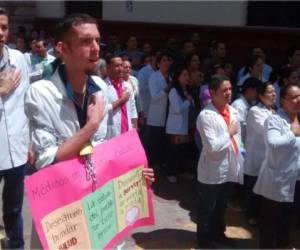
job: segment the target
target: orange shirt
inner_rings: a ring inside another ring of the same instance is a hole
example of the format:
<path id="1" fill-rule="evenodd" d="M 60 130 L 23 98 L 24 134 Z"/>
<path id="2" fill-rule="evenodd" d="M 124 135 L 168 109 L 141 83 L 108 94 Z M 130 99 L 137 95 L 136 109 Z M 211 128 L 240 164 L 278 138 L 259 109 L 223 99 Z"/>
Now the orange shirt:
<path id="1" fill-rule="evenodd" d="M 228 105 L 227 104 L 223 112 L 220 112 L 221 115 L 225 121 L 228 127 L 230 123 L 230 106 Z M 235 153 L 237 155 L 239 151 L 238 148 L 237 143 L 234 137 L 231 137 L 232 146 Z"/>

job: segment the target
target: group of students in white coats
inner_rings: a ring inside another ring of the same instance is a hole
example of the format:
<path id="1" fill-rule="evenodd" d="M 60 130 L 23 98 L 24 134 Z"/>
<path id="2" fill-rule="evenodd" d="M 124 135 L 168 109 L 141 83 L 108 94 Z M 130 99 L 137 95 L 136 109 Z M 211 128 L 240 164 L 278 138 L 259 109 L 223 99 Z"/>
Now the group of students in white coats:
<path id="1" fill-rule="evenodd" d="M 225 222 L 224 218 L 228 199 L 233 183 L 245 183 L 248 197 L 246 208 L 249 218 L 259 218 L 259 248 L 285 248 L 290 246 L 289 236 L 291 211 L 300 187 L 300 149 L 299 145 L 300 127 L 298 116 L 300 111 L 300 89 L 298 85 L 287 85 L 282 88 L 280 96 L 281 107 L 277 112 L 273 109 L 276 97 L 274 86 L 270 83 L 262 83 L 257 89 L 259 102 L 249 110 L 246 128 L 246 149 L 245 160 L 241 153 L 241 137 L 239 121 L 239 116 L 237 110 L 229 105 L 231 98 L 231 85 L 229 79 L 223 76 L 213 76 L 208 86 L 213 100 L 200 113 L 197 120 L 197 126 L 203 143 L 203 147 L 198 166 L 199 196 L 198 204 L 197 237 L 199 247 L 210 248 L 214 247 L 218 244 L 233 247 L 235 243 L 232 239 L 225 237 Z"/>
<path id="2" fill-rule="evenodd" d="M 193 99 L 189 92 L 188 87 L 190 80 L 190 76 L 188 70 L 184 65 L 180 65 L 174 72 L 171 79 L 169 72 L 171 64 L 169 55 L 164 52 L 158 55 L 157 60 L 158 70 L 151 74 L 148 83 L 150 96 L 149 109 L 146 122 L 147 126 L 147 137 L 146 139 L 149 163 L 153 166 L 166 164 L 167 178 L 172 183 L 177 182 L 177 176 L 180 172 L 185 160 L 184 157 L 188 143 L 192 141 L 189 135 L 189 110 L 194 104 Z"/>

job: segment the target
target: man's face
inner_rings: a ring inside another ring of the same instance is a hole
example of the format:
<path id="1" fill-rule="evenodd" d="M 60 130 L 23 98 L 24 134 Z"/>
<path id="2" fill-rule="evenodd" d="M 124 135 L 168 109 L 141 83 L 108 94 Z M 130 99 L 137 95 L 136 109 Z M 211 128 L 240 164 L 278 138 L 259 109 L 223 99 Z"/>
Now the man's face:
<path id="1" fill-rule="evenodd" d="M 212 100 L 216 103 L 223 105 L 230 103 L 231 99 L 231 93 L 232 93 L 231 89 L 231 85 L 230 81 L 226 80 L 222 82 L 222 83 L 217 90 L 211 90 Z"/>
<path id="2" fill-rule="evenodd" d="M 123 63 L 123 67 L 124 77 L 129 77 L 131 73 L 131 69 L 132 69 L 131 65 L 129 61 L 124 61 Z"/>
<path id="3" fill-rule="evenodd" d="M 0 15 L 0 50 L 1 52 L 8 38 L 9 29 L 8 28 L 8 17 L 5 15 Z"/>
<path id="4" fill-rule="evenodd" d="M 291 59 L 290 63 L 292 66 L 297 68 L 300 67 L 300 50 L 296 50 L 293 55 Z"/>
<path id="5" fill-rule="evenodd" d="M 220 58 L 225 58 L 226 54 L 226 45 L 223 43 L 219 43 L 218 45 L 217 43 L 216 52 L 216 56 Z"/>
<path id="6" fill-rule="evenodd" d="M 200 41 L 200 37 L 199 33 L 193 33 L 191 36 L 191 40 L 194 44 L 198 44 Z"/>
<path id="7" fill-rule="evenodd" d="M 30 46 L 32 53 L 36 54 L 36 45 L 37 41 L 35 39 L 31 41 Z"/>
<path id="8" fill-rule="evenodd" d="M 98 30 L 97 25 L 93 23 L 84 23 L 73 27 L 73 28 L 68 37 L 63 43 L 62 50 L 62 56 L 66 64 L 73 68 L 73 69 L 78 71 L 82 71 L 88 74 L 94 71 L 97 65 L 99 58 L 100 48 L 99 43 L 100 45 L 100 34 Z"/>
<path id="9" fill-rule="evenodd" d="M 249 69 L 251 73 L 252 76 L 256 77 L 260 77 L 262 75 L 264 62 L 262 59 L 263 58 L 258 58 L 258 60 L 256 62 L 253 66 L 254 67 L 250 67 Z"/>
<path id="10" fill-rule="evenodd" d="M 145 43 L 143 46 L 143 52 L 147 54 L 148 52 L 148 54 L 151 53 L 151 45 L 149 43 Z"/>
<path id="11" fill-rule="evenodd" d="M 16 45 L 16 49 L 20 50 L 20 51 L 24 52 L 26 48 L 26 46 L 25 42 L 23 38 L 18 38 L 17 41 Z"/>
<path id="12" fill-rule="evenodd" d="M 37 41 L 35 45 L 35 49 L 36 53 L 39 57 L 46 57 L 47 53 L 47 48 L 45 46 L 43 41 Z"/>
<path id="13" fill-rule="evenodd" d="M 165 56 L 163 56 L 160 61 L 159 63 L 158 61 L 158 68 L 159 68 L 161 72 L 167 72 L 169 69 L 171 64 L 170 59 L 169 57 Z"/>
<path id="14" fill-rule="evenodd" d="M 108 45 L 111 46 L 116 46 L 118 44 L 118 40 L 117 36 L 113 35 L 110 35 L 108 38 Z"/>
<path id="15" fill-rule="evenodd" d="M 184 44 L 183 51 L 185 54 L 190 54 L 194 52 L 195 51 L 195 47 L 193 43 L 191 42 L 187 42 Z"/>
<path id="16" fill-rule="evenodd" d="M 265 54 L 264 50 L 263 50 L 260 48 L 254 48 L 252 52 L 253 56 L 254 55 L 260 56 L 263 60 L 264 62 L 265 60 Z"/>
<path id="17" fill-rule="evenodd" d="M 110 78 L 115 79 L 119 79 L 123 77 L 123 73 L 124 69 L 123 66 L 123 62 L 121 58 L 120 57 L 116 57 L 111 59 L 111 63 L 109 64 L 108 65 L 108 74 Z"/>
<path id="18" fill-rule="evenodd" d="M 252 102 L 256 100 L 257 98 L 257 92 L 255 88 L 249 88 L 248 91 L 248 101 Z"/>
<path id="19" fill-rule="evenodd" d="M 130 49 L 133 50 L 133 49 L 137 49 L 138 41 L 137 43 L 137 38 L 133 36 L 129 38 L 127 42 L 127 46 L 129 50 Z"/>

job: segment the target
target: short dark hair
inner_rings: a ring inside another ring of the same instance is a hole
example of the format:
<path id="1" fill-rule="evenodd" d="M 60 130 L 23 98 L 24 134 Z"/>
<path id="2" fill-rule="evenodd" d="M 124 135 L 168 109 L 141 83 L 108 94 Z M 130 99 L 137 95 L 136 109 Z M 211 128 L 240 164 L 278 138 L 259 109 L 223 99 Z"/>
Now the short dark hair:
<path id="1" fill-rule="evenodd" d="M 258 84 L 256 89 L 258 97 L 260 95 L 264 96 L 262 95 L 264 95 L 266 91 L 268 86 L 270 85 L 274 86 L 272 82 L 268 81 L 266 82 L 260 82 L 260 84 Z"/>
<path id="2" fill-rule="evenodd" d="M 66 35 L 67 36 L 74 26 L 78 26 L 78 25 L 87 23 L 96 24 L 97 26 L 97 20 L 93 17 L 87 14 L 81 13 L 74 13 L 70 15 L 69 15 L 62 20 L 62 21 L 57 24 L 55 34 L 55 44 L 60 41 L 64 41 L 66 39 Z"/>
<path id="3" fill-rule="evenodd" d="M 285 98 L 289 89 L 293 87 L 298 87 L 299 89 L 299 85 L 295 84 L 288 84 L 284 86 L 283 86 L 280 91 L 280 99 L 281 99 Z"/>
<path id="4" fill-rule="evenodd" d="M 121 58 L 121 55 L 117 55 L 109 53 L 104 57 L 104 58 L 108 66 L 109 65 L 111 64 L 113 59 L 116 58 Z"/>
<path id="5" fill-rule="evenodd" d="M 43 46 L 46 47 L 48 46 L 48 42 L 45 38 L 41 37 L 39 37 L 34 40 L 38 43 L 39 42 L 43 42 Z"/>
<path id="6" fill-rule="evenodd" d="M 297 72 L 297 69 L 290 66 L 286 66 L 282 67 L 279 73 L 279 84 L 281 88 L 284 84 L 283 85 L 283 80 L 289 78 L 293 72 Z"/>
<path id="7" fill-rule="evenodd" d="M 9 13 L 8 12 L 5 8 L 1 7 L 0 8 L 0 15 L 4 15 L 8 17 L 9 17 Z"/>
<path id="8" fill-rule="evenodd" d="M 247 59 L 246 68 L 249 72 L 249 68 L 253 68 L 253 67 L 257 62 L 259 59 L 262 59 L 262 57 L 258 55 L 250 55 Z"/>
<path id="9" fill-rule="evenodd" d="M 162 51 L 157 57 L 157 63 L 159 63 L 161 61 L 163 57 L 168 57 L 166 58 L 171 59 L 171 55 L 167 52 L 166 51 Z"/>
<path id="10" fill-rule="evenodd" d="M 210 81 L 208 86 L 210 90 L 212 90 L 216 91 L 224 81 L 230 81 L 230 80 L 227 76 L 219 75 L 213 75 Z"/>
<path id="11" fill-rule="evenodd" d="M 213 42 L 212 40 L 211 47 L 213 50 L 217 50 L 219 45 L 222 44 L 224 44 L 226 47 L 226 45 L 225 41 L 219 40 L 214 40 Z"/>
<path id="12" fill-rule="evenodd" d="M 242 91 L 243 95 L 248 89 L 254 89 L 256 90 L 258 86 L 262 84 L 262 82 L 258 79 L 254 77 L 250 77 L 246 79 L 242 87 Z"/>

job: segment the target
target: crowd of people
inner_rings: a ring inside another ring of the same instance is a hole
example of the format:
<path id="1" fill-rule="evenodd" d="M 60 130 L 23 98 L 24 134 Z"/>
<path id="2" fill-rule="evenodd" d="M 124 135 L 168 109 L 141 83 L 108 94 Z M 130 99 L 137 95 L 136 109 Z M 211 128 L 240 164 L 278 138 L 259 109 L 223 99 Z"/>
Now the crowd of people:
<path id="1" fill-rule="evenodd" d="M 234 193 L 239 193 L 243 201 L 241 205 L 249 224 L 259 227 L 259 248 L 289 248 L 290 219 L 294 214 L 300 226 L 300 148 L 299 144 L 300 128 L 299 118 L 300 106 L 300 47 L 292 47 L 287 52 L 287 61 L 274 70 L 266 61 L 266 55 L 263 48 L 255 47 L 249 54 L 245 52 L 247 63 L 238 70 L 227 58 L 226 42 L 213 40 L 209 46 L 210 55 L 205 58 L 199 53 L 199 34 L 194 33 L 180 46 L 176 39 L 171 38 L 156 52 L 149 42 L 139 47 L 137 36 L 130 35 L 125 45 L 121 45 L 115 33 L 101 39 L 96 20 L 85 14 L 70 15 L 57 25 L 55 37 L 47 38 L 45 32 L 31 32 L 29 40 L 25 29 L 21 29 L 8 40 L 9 14 L 0 7 L 0 119 L 2 148 L 0 170 L 0 177 L 5 183 L 3 193 L 3 215 L 9 248 L 24 248 L 22 217 L 23 182 L 27 164 L 39 169 L 76 156 L 87 142 L 93 146 L 133 129 L 137 129 L 146 152 L 150 168 L 144 170 L 143 175 L 150 182 L 154 181 L 154 170 L 164 170 L 171 185 L 177 182 L 180 174 L 189 171 L 199 184 L 198 201 L 197 237 L 199 248 L 213 248 L 217 242 L 233 248 L 235 243 L 225 236 L 225 215 L 227 206 Z M 25 41 L 30 41 L 28 48 Z M 185 167 L 194 162 L 190 168 Z"/>

